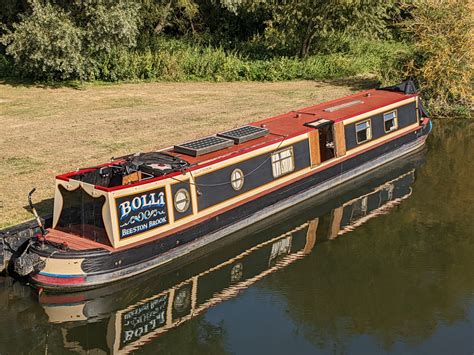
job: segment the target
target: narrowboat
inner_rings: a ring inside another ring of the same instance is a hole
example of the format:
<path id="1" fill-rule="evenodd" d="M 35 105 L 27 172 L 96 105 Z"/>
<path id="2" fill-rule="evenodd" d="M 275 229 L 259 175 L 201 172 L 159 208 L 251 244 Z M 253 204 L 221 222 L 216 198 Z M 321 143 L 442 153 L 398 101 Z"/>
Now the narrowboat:
<path id="1" fill-rule="evenodd" d="M 419 95 L 411 82 L 405 82 L 400 85 L 361 92 L 350 96 L 294 111 L 153 152 L 134 154 L 115 159 L 108 163 L 59 175 L 56 179 L 52 227 L 32 240 L 14 263 L 16 272 L 28 276 L 34 286 L 47 290 L 71 291 L 92 288 L 137 275 L 187 255 L 230 234 L 399 157 L 422 147 L 431 128 L 431 122 L 422 107 Z"/>
<path id="2" fill-rule="evenodd" d="M 320 245 L 345 236 L 349 232 L 378 216 L 386 214 L 411 196 L 416 169 L 423 161 L 424 155 L 420 152 L 404 159 L 400 159 L 311 198 L 299 204 L 256 223 L 247 229 L 231 234 L 219 243 L 210 244 L 193 255 L 202 254 L 195 260 L 190 262 L 188 258 L 172 262 L 165 266 L 168 270 L 159 269 L 139 277 L 131 282 L 127 280 L 105 287 L 82 292 L 61 294 L 42 293 L 38 299 L 50 322 L 61 329 L 65 348 L 83 353 L 90 351 L 104 351 L 110 353 L 129 353 L 151 342 L 164 333 L 202 314 L 215 305 L 230 299 L 261 280 L 315 252 Z M 82 334 L 92 332 L 97 335 L 84 341 Z M 353 238 L 345 238 L 342 242 L 351 243 Z"/>

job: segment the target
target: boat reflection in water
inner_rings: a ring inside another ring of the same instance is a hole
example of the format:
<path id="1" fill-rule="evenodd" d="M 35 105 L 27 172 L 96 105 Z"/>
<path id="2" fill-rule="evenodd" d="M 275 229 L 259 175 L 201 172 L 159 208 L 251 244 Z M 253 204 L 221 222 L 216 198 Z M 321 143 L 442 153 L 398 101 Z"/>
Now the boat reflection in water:
<path id="1" fill-rule="evenodd" d="M 411 186 L 415 179 L 415 169 L 423 162 L 423 153 L 418 153 L 401 161 L 395 161 L 356 179 L 348 184 L 329 191 L 226 238 L 224 243 L 209 246 L 194 254 L 192 260 L 174 262 L 165 269 L 143 275 L 135 280 L 119 283 L 100 289 L 70 294 L 42 294 L 39 299 L 51 323 L 60 323 L 65 347 L 77 351 L 100 349 L 112 352 L 128 352 L 152 340 L 161 334 L 200 314 L 217 303 L 228 300 L 266 276 L 297 261 L 316 250 L 319 243 L 330 241 L 340 237 L 377 216 L 389 213 L 393 208 L 411 195 Z M 103 334 L 95 334 L 94 339 L 102 339 L 96 345 L 92 339 L 83 340 L 84 334 L 93 333 L 95 329 Z"/>

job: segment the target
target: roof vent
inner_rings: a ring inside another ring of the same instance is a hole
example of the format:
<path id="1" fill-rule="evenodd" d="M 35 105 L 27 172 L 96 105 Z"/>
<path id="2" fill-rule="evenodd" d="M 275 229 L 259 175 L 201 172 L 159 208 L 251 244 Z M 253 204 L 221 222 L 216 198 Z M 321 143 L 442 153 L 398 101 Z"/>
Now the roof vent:
<path id="1" fill-rule="evenodd" d="M 218 136 L 233 140 L 236 144 L 240 144 L 244 142 L 259 138 L 264 136 L 268 134 L 269 130 L 266 128 L 248 125 L 241 127 L 224 132 L 218 134 Z"/>
<path id="2" fill-rule="evenodd" d="M 364 102 L 360 100 L 355 100 L 353 101 L 352 101 L 341 104 L 335 106 L 329 107 L 323 110 L 325 112 L 333 112 L 356 105 L 361 104 Z"/>
<path id="3" fill-rule="evenodd" d="M 235 142 L 233 140 L 227 139 L 221 137 L 213 136 L 207 137 L 173 146 L 174 147 L 174 151 L 196 157 L 202 155 L 206 154 L 222 149 L 232 146 Z"/>

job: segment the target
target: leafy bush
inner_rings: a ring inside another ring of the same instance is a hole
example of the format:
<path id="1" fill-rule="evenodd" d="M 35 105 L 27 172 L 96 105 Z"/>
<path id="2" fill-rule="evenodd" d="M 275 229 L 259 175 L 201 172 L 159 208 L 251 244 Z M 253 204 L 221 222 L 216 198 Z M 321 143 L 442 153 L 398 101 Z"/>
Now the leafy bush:
<path id="1" fill-rule="evenodd" d="M 0 53 L 0 78 L 14 77 L 18 74 L 15 71 L 12 61 L 4 55 Z"/>
<path id="2" fill-rule="evenodd" d="M 305 59 L 290 57 L 275 57 L 267 59 L 249 59 L 234 51 L 227 51 L 220 47 L 215 47 L 190 44 L 182 40 L 158 39 L 152 46 L 153 50 L 130 51 L 126 50 L 114 50 L 100 57 L 96 78 L 107 81 L 132 80 L 143 80 L 154 79 L 170 81 L 196 80 L 229 81 L 245 80 L 250 81 L 268 81 L 306 79 L 328 79 L 359 75 L 374 76 L 385 82 L 394 76 L 400 77 L 399 64 L 411 53 L 411 49 L 408 45 L 392 42 L 384 42 L 353 40 L 349 46 L 346 52 L 313 55 Z"/>
<path id="3" fill-rule="evenodd" d="M 2 42 L 6 47 L 6 53 L 12 57 L 22 73 L 33 78 L 44 77 L 51 79 L 67 79 L 82 76 L 83 69 L 82 45 L 81 41 L 82 33 L 72 22 L 67 14 L 63 10 L 48 3 L 43 5 L 38 2 L 33 2 L 33 10 L 30 16 L 22 16 L 22 21 L 13 25 L 14 31 L 6 33 L 2 38 Z"/>
<path id="4" fill-rule="evenodd" d="M 129 48 L 135 46 L 138 29 L 138 6 L 125 0 L 121 1 L 97 0 L 70 2 L 67 6 L 61 7 L 48 1 L 31 0 L 31 13 L 20 15 L 20 22 L 11 24 L 12 30 L 7 30 L 0 40 L 6 47 L 4 52 L 12 58 L 23 76 L 36 79 L 51 79 L 55 80 L 78 79 L 93 79 L 96 71 L 96 57 L 101 54 L 108 53 L 117 48 Z"/>
<path id="5" fill-rule="evenodd" d="M 470 116 L 472 111 L 474 47 L 472 41 L 474 34 L 474 9 L 471 0 L 416 0 L 410 10 L 412 18 L 405 22 L 405 30 L 413 37 L 416 53 L 407 66 L 407 73 L 418 79 L 422 91 L 428 100 L 429 107 L 432 113 L 439 116 L 443 116 L 454 111 L 458 114 Z"/>

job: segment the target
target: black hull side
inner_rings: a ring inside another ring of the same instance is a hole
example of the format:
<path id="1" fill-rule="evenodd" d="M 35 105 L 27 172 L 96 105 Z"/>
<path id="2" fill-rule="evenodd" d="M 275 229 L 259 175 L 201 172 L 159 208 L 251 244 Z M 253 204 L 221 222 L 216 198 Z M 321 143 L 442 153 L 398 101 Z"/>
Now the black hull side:
<path id="1" fill-rule="evenodd" d="M 39 287 L 43 287 L 47 289 L 81 289 L 99 286 L 114 281 L 125 278 L 152 268 L 144 266 L 147 261 L 151 261 L 170 253 L 177 249 L 186 248 L 186 245 L 203 237 L 249 218 L 260 211 L 321 184 L 336 178 L 341 174 L 350 172 L 361 166 L 398 150 L 402 147 L 424 139 L 430 130 L 430 125 L 425 125 L 416 130 L 382 145 L 367 151 L 326 169 L 304 178 L 235 208 L 208 219 L 196 225 L 166 237 L 145 243 L 135 247 L 111 253 L 102 253 L 96 251 L 76 253 L 65 252 L 55 254 L 51 258 L 60 259 L 85 258 L 81 266 L 87 279 L 84 283 L 67 285 L 51 285 L 40 282 L 33 277 L 32 283 Z M 33 245 L 31 251 L 47 258 L 51 254 L 52 249 L 41 250 Z M 111 278 L 107 276 L 113 273 L 120 276 Z M 339 184 L 335 182 L 333 186 Z"/>

